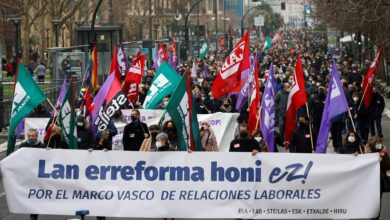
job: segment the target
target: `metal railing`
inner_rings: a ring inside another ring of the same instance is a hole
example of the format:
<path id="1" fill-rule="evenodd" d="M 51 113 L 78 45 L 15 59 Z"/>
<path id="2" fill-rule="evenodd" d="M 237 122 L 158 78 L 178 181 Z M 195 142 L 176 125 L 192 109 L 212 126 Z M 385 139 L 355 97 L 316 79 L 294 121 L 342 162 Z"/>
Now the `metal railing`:
<path id="1" fill-rule="evenodd" d="M 0 130 L 1 130 L 9 126 L 10 122 L 12 106 L 13 97 L 13 92 L 11 92 L 11 95 L 5 94 L 4 98 L 0 101 Z M 63 81 L 64 80 L 51 80 L 49 84 L 42 89 L 42 90 L 48 100 L 49 99 L 54 105 L 60 93 Z M 78 81 L 74 81 L 75 94 L 75 100 L 77 99 L 81 86 L 82 81 L 80 80 L 76 80 Z M 5 89 L 11 89 L 11 91 L 13 91 L 14 83 L 15 82 L 9 83 L 6 81 L 5 85 L 3 82 L 3 91 L 8 91 Z M 46 101 L 45 100 L 44 105 L 48 111 L 51 111 L 52 107 L 51 108 L 50 104 Z M 41 88 L 43 87 L 42 85 Z"/>

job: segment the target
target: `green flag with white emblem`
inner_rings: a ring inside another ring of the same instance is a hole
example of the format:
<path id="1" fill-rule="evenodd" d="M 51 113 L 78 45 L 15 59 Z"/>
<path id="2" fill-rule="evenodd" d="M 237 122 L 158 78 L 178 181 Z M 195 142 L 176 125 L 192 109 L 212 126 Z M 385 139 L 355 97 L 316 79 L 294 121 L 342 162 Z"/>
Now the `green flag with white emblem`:
<path id="1" fill-rule="evenodd" d="M 165 60 L 159 67 L 154 77 L 151 85 L 146 97 L 143 105 L 144 109 L 155 109 L 158 103 L 162 101 L 164 97 L 173 93 L 178 84 L 180 80 L 180 76 Z"/>
<path id="2" fill-rule="evenodd" d="M 199 57 L 204 58 L 206 55 L 209 49 L 209 46 L 207 42 L 204 42 L 199 51 Z"/>
<path id="3" fill-rule="evenodd" d="M 15 129 L 19 123 L 21 121 L 39 104 L 45 100 L 46 98 L 40 88 L 33 79 L 30 74 L 22 63 L 19 63 L 18 66 L 17 80 L 15 85 L 12 106 L 9 130 L 8 132 L 7 155 L 11 154 L 14 150 L 16 137 L 15 136 Z"/>
<path id="4" fill-rule="evenodd" d="M 68 87 L 67 91 L 64 98 L 59 114 L 59 125 L 60 123 L 62 133 L 70 149 L 77 149 L 77 144 L 76 115 L 74 105 L 74 89 L 73 80 L 72 80 Z"/>
<path id="5" fill-rule="evenodd" d="M 192 95 L 190 78 L 186 72 L 183 76 L 180 82 L 172 96 L 166 108 L 166 111 L 170 116 L 177 130 L 178 135 L 178 148 L 183 151 L 187 149 L 191 149 L 193 151 L 202 151 L 198 121 L 195 107 L 192 102 Z"/>

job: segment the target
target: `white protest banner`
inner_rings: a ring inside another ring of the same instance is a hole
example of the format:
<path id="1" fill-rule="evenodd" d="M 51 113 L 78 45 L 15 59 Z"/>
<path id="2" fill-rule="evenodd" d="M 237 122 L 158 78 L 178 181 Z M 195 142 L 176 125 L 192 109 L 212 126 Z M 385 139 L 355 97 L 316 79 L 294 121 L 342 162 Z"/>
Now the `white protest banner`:
<path id="1" fill-rule="evenodd" d="M 40 140 L 43 144 L 43 139 L 46 133 L 45 130 L 46 126 L 48 123 L 50 119 L 48 118 L 25 118 L 25 131 L 27 131 L 30 129 L 36 129 L 38 132 L 38 140 Z M 25 135 L 25 140 L 27 140 L 27 135 Z"/>
<path id="2" fill-rule="evenodd" d="M 298 219 L 336 219 L 371 218 L 376 217 L 379 211 L 379 154 L 347 155 L 319 154 L 260 153 L 252 157 L 251 153 L 203 152 L 138 152 L 61 150 L 55 149 L 48 151 L 44 149 L 22 148 L 0 162 L 3 180 L 8 206 L 11 213 L 26 213 L 68 215 L 73 215 L 76 210 L 88 210 L 92 216 L 132 217 L 137 218 L 227 218 Z"/>

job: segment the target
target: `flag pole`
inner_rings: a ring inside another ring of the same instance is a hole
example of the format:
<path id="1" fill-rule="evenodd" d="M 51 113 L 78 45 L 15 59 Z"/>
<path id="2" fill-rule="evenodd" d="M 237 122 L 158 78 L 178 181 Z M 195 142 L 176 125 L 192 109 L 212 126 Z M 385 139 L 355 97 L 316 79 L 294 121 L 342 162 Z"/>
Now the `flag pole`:
<path id="1" fill-rule="evenodd" d="M 53 104 L 51 102 L 49 98 L 46 98 L 47 101 L 51 107 L 52 107 L 56 114 L 58 113 L 55 108 Z"/>
<path id="2" fill-rule="evenodd" d="M 356 134 L 356 129 L 354 124 L 354 120 L 351 113 L 350 109 L 348 108 L 349 117 L 350 117 L 353 129 Z"/>
<path id="3" fill-rule="evenodd" d="M 314 150 L 314 145 L 313 140 L 312 129 L 310 121 L 310 117 L 309 112 L 308 104 L 307 101 L 305 106 L 306 106 L 307 115 L 309 120 L 309 127 L 310 137 L 312 149 L 313 152 Z"/>
<path id="4" fill-rule="evenodd" d="M 357 111 L 361 110 L 360 109 L 365 96 L 368 88 L 368 83 L 369 83 L 368 81 L 362 97 L 358 108 Z"/>

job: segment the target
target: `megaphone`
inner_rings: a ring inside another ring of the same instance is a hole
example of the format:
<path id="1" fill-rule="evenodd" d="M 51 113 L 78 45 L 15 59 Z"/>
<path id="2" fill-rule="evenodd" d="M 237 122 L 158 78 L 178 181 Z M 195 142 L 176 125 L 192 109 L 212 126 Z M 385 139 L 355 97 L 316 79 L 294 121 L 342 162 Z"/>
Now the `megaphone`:
<path id="1" fill-rule="evenodd" d="M 176 22 L 177 21 L 181 20 L 182 16 L 181 14 L 176 14 L 175 17 Z"/>

